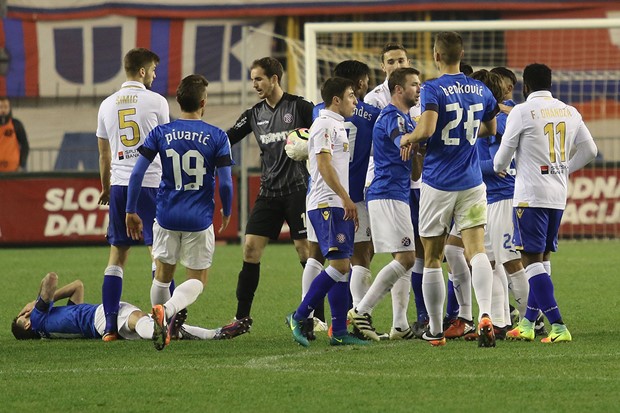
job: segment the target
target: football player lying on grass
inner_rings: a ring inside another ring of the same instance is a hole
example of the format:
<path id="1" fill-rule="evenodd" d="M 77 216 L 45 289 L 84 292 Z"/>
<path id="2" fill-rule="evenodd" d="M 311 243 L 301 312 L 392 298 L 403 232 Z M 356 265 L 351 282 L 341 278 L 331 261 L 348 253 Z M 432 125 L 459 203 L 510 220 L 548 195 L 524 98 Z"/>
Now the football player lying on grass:
<path id="1" fill-rule="evenodd" d="M 105 318 L 102 304 L 84 304 L 84 285 L 80 280 L 76 280 L 58 289 L 58 275 L 52 271 L 42 279 L 39 294 L 37 300 L 27 303 L 12 323 L 12 332 L 16 339 L 65 338 L 78 338 L 101 339 L 105 326 Z M 140 339 L 152 339 L 154 328 L 154 322 L 150 315 L 132 304 L 121 302 L 118 317 L 118 332 L 122 338 L 131 340 Z M 181 316 L 177 316 L 175 323 L 169 326 L 171 337 L 182 339 L 206 340 L 215 339 L 230 339 L 247 332 L 250 326 L 242 323 L 232 323 L 226 326 L 213 330 L 184 324 L 186 312 Z M 54 306 L 54 302 L 67 298 L 67 304 L 63 306 Z"/>

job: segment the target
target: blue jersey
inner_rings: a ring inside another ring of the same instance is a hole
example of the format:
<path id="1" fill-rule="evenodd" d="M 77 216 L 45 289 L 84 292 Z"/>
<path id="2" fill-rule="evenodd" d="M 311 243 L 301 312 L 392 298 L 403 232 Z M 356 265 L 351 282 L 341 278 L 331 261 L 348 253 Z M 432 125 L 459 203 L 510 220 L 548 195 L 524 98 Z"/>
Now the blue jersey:
<path id="1" fill-rule="evenodd" d="M 54 307 L 51 301 L 47 312 L 42 311 L 35 307 L 32 312 L 30 317 L 32 330 L 47 338 L 102 338 L 95 328 L 95 313 L 99 305 L 87 304 L 80 304 Z"/>
<path id="2" fill-rule="evenodd" d="M 373 131 L 373 145 L 375 169 L 375 174 L 366 194 L 366 200 L 387 199 L 399 200 L 409 204 L 410 190 L 410 180 L 412 169 L 411 161 L 402 161 L 400 153 L 400 141 L 403 134 L 414 132 L 415 124 L 408 113 L 403 113 L 390 103 L 381 112 L 375 124 Z"/>
<path id="3" fill-rule="evenodd" d="M 359 202 L 364 200 L 364 191 L 366 174 L 368 167 L 369 159 L 372 146 L 372 133 L 375 122 L 381 110 L 358 99 L 358 103 L 353 116 L 345 119 L 344 125 L 348 135 L 350 156 L 349 167 L 349 195 L 353 202 Z M 317 118 L 320 110 L 325 108 L 325 104 L 321 103 L 313 108 L 313 120 Z"/>
<path id="4" fill-rule="evenodd" d="M 476 187 L 482 183 L 482 175 L 475 147 L 474 147 L 481 121 L 491 120 L 498 111 L 497 102 L 488 88 L 481 82 L 460 74 L 445 74 L 438 78 L 425 82 L 421 87 L 421 111 L 431 110 L 439 113 L 435 132 L 427 141 L 427 147 L 423 168 L 422 181 L 436 189 L 447 191 L 458 191 Z"/>
<path id="5" fill-rule="evenodd" d="M 224 131 L 201 120 L 178 119 L 170 123 L 158 126 L 150 133 L 139 152 L 149 159 L 153 159 L 158 152 L 162 162 L 162 177 L 157 197 L 156 219 L 159 225 L 167 230 L 194 232 L 204 230 L 212 224 L 214 206 L 215 168 L 232 165 L 229 140 Z"/>
<path id="6" fill-rule="evenodd" d="M 501 112 L 496 116 L 497 128 L 497 132 L 495 136 L 477 139 L 476 146 L 480 162 L 480 165 L 483 176 L 483 180 L 486 186 L 487 196 L 487 201 L 489 204 L 503 200 L 513 198 L 514 192 L 515 178 L 513 174 L 507 174 L 504 178 L 500 177 L 494 172 L 493 165 L 493 160 L 499 148 L 506 124 L 507 114 Z M 516 104 L 513 100 L 502 102 L 508 106 L 515 106 Z M 510 165 L 510 169 L 514 172 L 515 164 L 513 159 Z"/>

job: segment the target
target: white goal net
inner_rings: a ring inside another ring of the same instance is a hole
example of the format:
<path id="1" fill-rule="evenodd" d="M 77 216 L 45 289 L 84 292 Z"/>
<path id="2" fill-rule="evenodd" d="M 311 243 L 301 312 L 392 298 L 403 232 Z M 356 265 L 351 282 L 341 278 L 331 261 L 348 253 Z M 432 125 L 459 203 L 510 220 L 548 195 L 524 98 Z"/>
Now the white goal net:
<path id="1" fill-rule="evenodd" d="M 569 201 L 564 217 L 561 233 L 565 237 L 620 237 L 620 18 L 602 19 L 505 20 L 489 21 L 311 23 L 304 24 L 304 42 L 288 39 L 288 72 L 294 75 L 295 90 L 289 91 L 302 95 L 316 103 L 320 101 L 318 90 L 323 81 L 330 76 L 335 65 L 345 59 L 355 59 L 367 63 L 372 69 L 371 87 L 382 82 L 386 76 L 381 69 L 380 51 L 387 42 L 401 43 L 406 47 L 413 66 L 421 70 L 423 79 L 435 77 L 437 73 L 432 61 L 433 36 L 440 31 L 458 31 L 464 39 L 465 56 L 463 60 L 476 70 L 504 66 L 514 71 L 520 80 L 523 67 L 534 62 L 547 64 L 553 71 L 553 95 L 578 108 L 595 138 L 599 151 L 599 156 L 594 166 L 572 176 Z M 520 81 L 516 87 L 515 101 L 522 101 Z"/>

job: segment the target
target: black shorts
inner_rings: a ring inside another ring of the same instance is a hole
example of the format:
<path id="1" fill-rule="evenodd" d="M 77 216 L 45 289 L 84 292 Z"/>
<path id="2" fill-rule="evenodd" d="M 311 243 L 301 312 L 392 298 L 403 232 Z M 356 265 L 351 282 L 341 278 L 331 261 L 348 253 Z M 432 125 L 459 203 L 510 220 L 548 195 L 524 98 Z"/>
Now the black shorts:
<path id="1" fill-rule="evenodd" d="M 290 234 L 292 239 L 307 239 L 307 234 L 305 213 L 306 191 L 299 191 L 282 197 L 265 197 L 259 196 L 256 201 L 249 217 L 245 233 L 248 234 L 267 237 L 272 240 L 277 240 L 281 231 L 282 226 L 285 220 L 290 228 Z"/>

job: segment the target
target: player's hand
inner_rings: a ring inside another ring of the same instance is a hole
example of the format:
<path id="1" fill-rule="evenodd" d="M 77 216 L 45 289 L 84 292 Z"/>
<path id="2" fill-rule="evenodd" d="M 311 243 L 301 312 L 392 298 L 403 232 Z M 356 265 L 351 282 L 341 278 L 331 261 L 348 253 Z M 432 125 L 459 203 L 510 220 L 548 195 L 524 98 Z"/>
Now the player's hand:
<path id="1" fill-rule="evenodd" d="M 29 316 L 33 310 L 35 305 L 35 301 L 33 301 L 28 303 L 27 303 L 18 315 L 18 317 L 25 316 Z"/>
<path id="2" fill-rule="evenodd" d="M 355 224 L 355 228 L 356 232 L 359 224 L 357 210 L 355 203 L 349 198 L 344 200 L 343 201 L 343 207 L 345 211 L 344 214 L 344 220 L 353 220 Z"/>
<path id="3" fill-rule="evenodd" d="M 141 240 L 142 238 L 143 224 L 141 218 L 135 213 L 126 213 L 126 222 L 127 236 L 134 240 Z"/>
<path id="4" fill-rule="evenodd" d="M 403 146 L 401 141 L 401 149 L 400 147 L 401 158 L 403 161 L 407 161 L 411 158 L 411 154 L 414 153 L 413 148 L 414 150 L 414 145 L 408 144 L 405 146 Z"/>
<path id="5" fill-rule="evenodd" d="M 507 173 L 504 169 L 503 171 L 497 172 L 496 174 L 498 177 L 502 178 L 506 177 Z"/>
<path id="6" fill-rule="evenodd" d="M 98 203 L 100 205 L 109 205 L 110 197 L 109 189 L 107 190 L 105 190 L 105 189 L 101 191 Z"/>
<path id="7" fill-rule="evenodd" d="M 226 229 L 230 222 L 230 218 L 232 217 L 224 215 L 223 209 L 221 209 L 220 212 L 222 216 L 222 223 L 218 231 L 218 233 L 221 233 Z"/>

